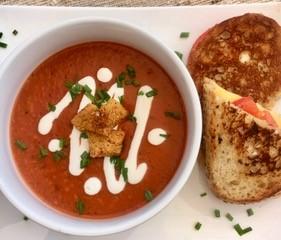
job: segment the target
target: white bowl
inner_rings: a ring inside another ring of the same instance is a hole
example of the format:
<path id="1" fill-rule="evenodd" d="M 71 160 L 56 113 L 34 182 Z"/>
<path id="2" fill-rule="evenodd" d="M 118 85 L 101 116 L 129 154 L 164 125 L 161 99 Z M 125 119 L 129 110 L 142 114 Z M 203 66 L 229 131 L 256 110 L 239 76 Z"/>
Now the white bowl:
<path id="1" fill-rule="evenodd" d="M 1 67 L 0 72 L 1 91 L 0 98 L 0 140 L 1 144 L 0 153 L 0 189 L 13 205 L 33 220 L 53 230 L 75 235 L 104 235 L 122 231 L 133 227 L 147 220 L 164 208 L 176 195 L 184 185 L 190 175 L 197 158 L 201 140 L 202 124 L 201 108 L 198 95 L 194 84 L 186 68 L 172 50 L 146 32 L 130 24 L 113 19 L 89 18 L 79 18 L 55 26 L 26 42 L 14 50 Z M 15 98 L 23 82 L 36 67 L 40 63 L 51 55 L 69 46 L 88 41 L 109 41 L 123 44 L 137 49 L 151 57 L 162 66 L 175 82 L 183 98 L 188 118 L 187 141 L 182 161 L 175 175 L 167 186 L 152 202 L 137 210 L 126 215 L 110 219 L 100 220 L 86 220 L 64 215 L 47 207 L 31 194 L 21 181 L 15 170 L 9 140 L 9 119 Z"/>

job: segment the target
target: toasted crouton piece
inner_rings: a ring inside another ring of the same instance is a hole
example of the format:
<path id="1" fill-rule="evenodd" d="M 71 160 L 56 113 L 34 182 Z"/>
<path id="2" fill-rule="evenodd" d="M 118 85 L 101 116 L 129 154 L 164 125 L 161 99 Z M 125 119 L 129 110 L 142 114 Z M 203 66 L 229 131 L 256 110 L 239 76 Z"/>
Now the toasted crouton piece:
<path id="1" fill-rule="evenodd" d="M 128 111 L 118 102 L 114 99 L 112 98 L 104 105 L 100 108 L 100 112 L 102 117 L 105 122 L 106 127 L 114 127 L 117 125 L 124 119 L 128 116 Z"/>
<path id="2" fill-rule="evenodd" d="M 120 103 L 113 99 L 111 99 L 99 109 L 93 104 L 89 104 L 83 109 L 72 119 L 72 123 L 78 130 L 83 131 L 89 131 L 96 132 L 100 133 L 99 130 L 107 128 L 112 128 L 118 125 L 121 121 L 127 117 L 128 112 Z"/>
<path id="3" fill-rule="evenodd" d="M 125 135 L 124 131 L 120 130 L 112 130 L 107 136 L 91 132 L 89 132 L 89 139 L 90 153 L 91 157 L 96 158 L 96 157 L 113 156 L 120 155 L 120 154 L 122 150 L 122 145 Z"/>

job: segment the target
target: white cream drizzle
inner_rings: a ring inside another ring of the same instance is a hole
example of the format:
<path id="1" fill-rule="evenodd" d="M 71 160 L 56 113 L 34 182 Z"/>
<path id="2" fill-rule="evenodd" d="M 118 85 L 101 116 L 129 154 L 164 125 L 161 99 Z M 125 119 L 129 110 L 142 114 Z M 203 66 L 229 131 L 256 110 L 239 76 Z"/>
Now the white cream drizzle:
<path id="1" fill-rule="evenodd" d="M 81 174 L 81 173 L 85 170 L 80 168 L 81 154 L 85 151 L 89 152 L 89 144 L 88 139 L 80 138 L 80 136 L 81 132 L 77 129 L 74 126 L 70 135 L 70 149 L 69 166 L 69 170 L 72 175 L 77 176 Z M 80 80 L 79 83 L 82 85 L 88 85 L 89 87 L 92 91 L 92 95 L 94 95 L 96 90 L 96 85 L 95 81 L 92 77 L 88 76 Z M 79 107 L 78 112 L 88 105 L 91 101 L 88 97 L 84 95 L 80 103 Z"/>
<path id="2" fill-rule="evenodd" d="M 163 129 L 159 128 L 155 128 L 151 130 L 150 131 L 148 134 L 148 142 L 153 145 L 159 145 L 163 143 L 166 139 L 166 137 L 160 135 L 165 135 L 168 133 Z"/>
<path id="3" fill-rule="evenodd" d="M 100 81 L 105 83 L 111 81 L 113 75 L 112 74 L 111 70 L 109 68 L 103 67 L 104 68 L 100 68 L 97 72 L 97 79 Z"/>
<path id="4" fill-rule="evenodd" d="M 50 141 L 48 145 L 48 148 L 50 152 L 54 152 L 62 150 L 61 146 L 60 145 L 60 140 L 58 139 L 54 139 L 50 140 Z"/>
<path id="5" fill-rule="evenodd" d="M 95 177 L 90 177 L 92 178 L 87 179 L 85 183 L 84 184 L 84 190 L 86 194 L 91 196 L 95 195 L 100 192 L 101 188 L 102 188 L 102 184 L 100 180 L 99 179 Z"/>
<path id="6" fill-rule="evenodd" d="M 137 158 L 139 149 L 150 113 L 151 107 L 154 97 L 147 97 L 145 94 L 146 93 L 152 90 L 152 88 L 148 86 L 143 86 L 138 90 L 143 92 L 144 95 L 138 95 L 137 98 L 134 114 L 137 120 L 137 125 L 125 165 L 128 169 L 128 182 L 131 184 L 137 184 L 142 180 L 147 170 L 147 163 L 142 163 L 137 165 Z M 88 139 L 80 138 L 81 131 L 73 127 L 70 137 L 70 146 L 69 169 L 71 175 L 78 176 L 85 170 L 80 168 L 81 154 L 85 151 L 89 152 L 89 146 Z M 45 135 L 51 131 L 54 120 L 58 118 L 61 113 L 72 101 L 69 91 L 56 105 L 56 111 L 48 113 L 41 118 L 38 125 L 38 130 L 40 134 Z M 104 158 L 103 168 L 105 176 L 107 188 L 113 194 L 117 194 L 124 190 L 126 183 L 121 174 L 117 179 L 115 172 L 115 167 L 110 161 L 109 156 Z M 102 186 L 101 181 L 95 177 L 90 177 L 84 184 L 85 193 L 89 195 L 95 195 L 101 190 Z M 120 97 L 124 95 L 124 88 L 118 88 L 115 82 L 108 91 L 108 94 L 116 100 L 120 102 Z M 93 96 L 96 90 L 96 85 L 95 81 L 92 77 L 88 76 L 77 82 L 82 85 L 88 85 L 92 91 Z M 52 139 L 49 143 L 48 147 L 50 151 L 57 151 L 61 150 L 59 146 L 59 139 Z M 82 110 L 85 106 L 92 102 L 84 95 L 79 106 L 78 112 Z"/>
<path id="7" fill-rule="evenodd" d="M 137 159 L 139 149 L 144 133 L 150 112 L 152 103 L 154 97 L 147 97 L 145 94 L 153 89 L 149 86 L 143 86 L 139 89 L 139 93 L 141 90 L 145 95 L 138 95 L 135 108 L 134 115 L 136 117 L 137 125 L 133 138 L 125 165 L 128 169 L 128 182 L 131 184 L 136 184 L 140 182 L 143 178 L 147 170 L 147 163 L 142 163 L 137 166 Z"/>

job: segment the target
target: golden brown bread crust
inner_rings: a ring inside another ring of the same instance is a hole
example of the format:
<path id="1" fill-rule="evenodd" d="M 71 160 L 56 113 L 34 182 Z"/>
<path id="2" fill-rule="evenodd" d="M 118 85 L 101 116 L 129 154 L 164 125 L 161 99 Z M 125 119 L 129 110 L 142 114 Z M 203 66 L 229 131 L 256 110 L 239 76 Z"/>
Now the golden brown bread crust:
<path id="1" fill-rule="evenodd" d="M 202 87 L 204 76 L 213 79 L 221 86 L 227 90 L 243 96 L 252 96 L 256 102 L 263 104 L 270 105 L 278 95 L 281 88 L 281 29 L 277 22 L 272 19 L 260 14 L 244 14 L 246 15 L 231 18 L 216 25 L 201 36 L 192 49 L 188 61 L 188 68 L 193 78 L 200 93 L 202 93 Z"/>
<path id="2" fill-rule="evenodd" d="M 204 85 L 203 102 L 204 124 L 205 168 L 207 177 L 212 190 L 218 197 L 227 202 L 234 203 L 245 203 L 256 202 L 274 195 L 281 190 L 281 131 L 276 129 L 271 128 L 263 122 L 256 121 L 252 116 L 237 108 L 232 104 L 221 99 L 209 90 L 208 86 Z"/>

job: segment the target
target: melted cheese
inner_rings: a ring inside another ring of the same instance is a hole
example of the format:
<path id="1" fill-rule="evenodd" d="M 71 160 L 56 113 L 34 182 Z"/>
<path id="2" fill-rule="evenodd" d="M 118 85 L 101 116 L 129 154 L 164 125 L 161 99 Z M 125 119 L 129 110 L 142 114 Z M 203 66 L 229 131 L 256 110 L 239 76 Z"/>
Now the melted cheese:
<path id="1" fill-rule="evenodd" d="M 232 102 L 241 98 L 242 97 L 238 95 L 228 91 L 221 87 L 212 80 L 208 79 L 204 80 L 207 81 L 208 85 L 208 87 L 210 87 L 215 94 L 217 96 L 223 99 L 224 99 L 224 101 L 232 103 Z M 259 110 L 263 111 L 265 110 L 269 112 L 274 119 L 275 121 L 281 129 L 281 116 L 277 113 L 264 108 L 264 107 L 257 103 L 256 104 Z M 258 122 L 262 121 L 262 120 L 257 118 L 254 116 L 252 117 Z"/>

